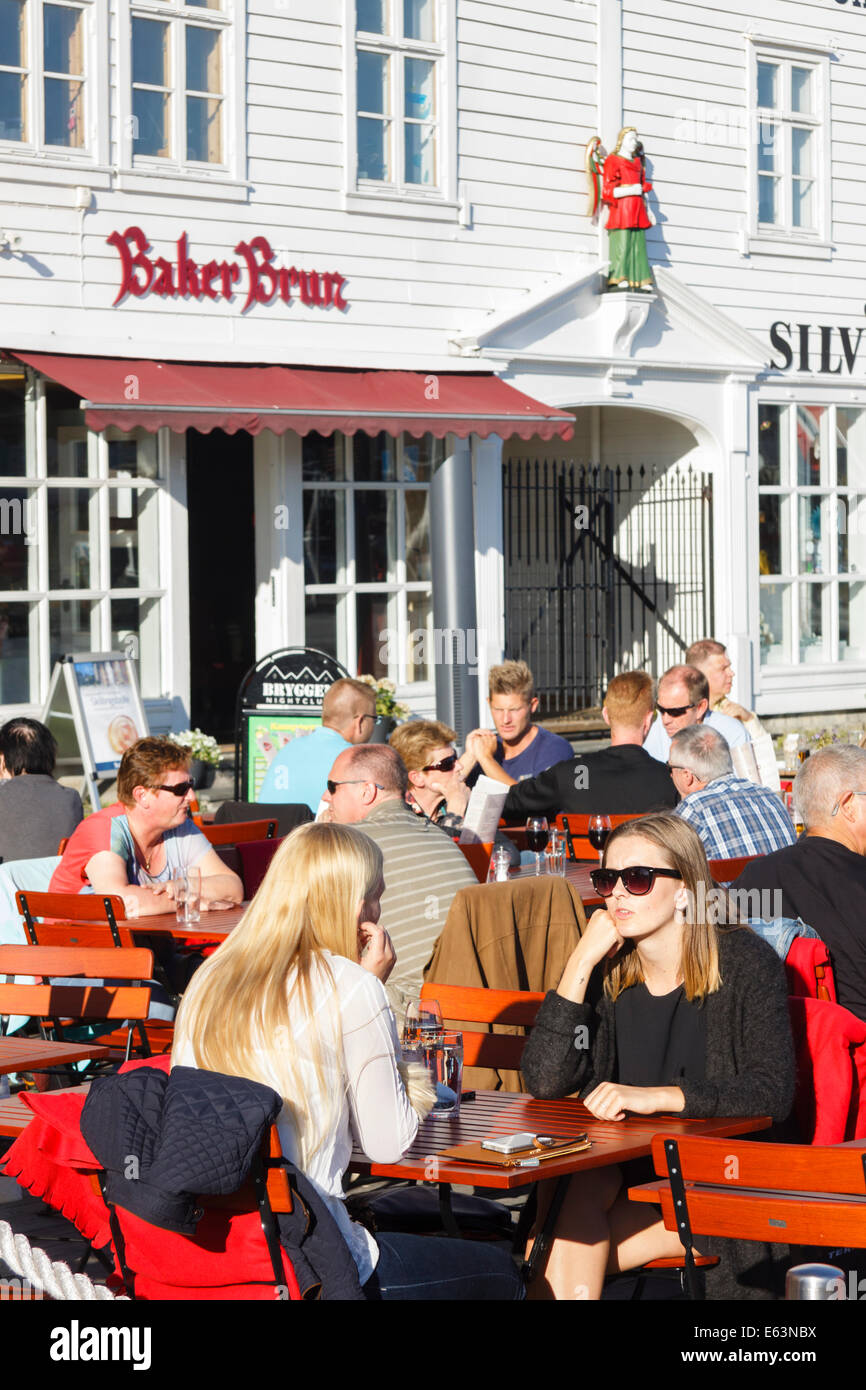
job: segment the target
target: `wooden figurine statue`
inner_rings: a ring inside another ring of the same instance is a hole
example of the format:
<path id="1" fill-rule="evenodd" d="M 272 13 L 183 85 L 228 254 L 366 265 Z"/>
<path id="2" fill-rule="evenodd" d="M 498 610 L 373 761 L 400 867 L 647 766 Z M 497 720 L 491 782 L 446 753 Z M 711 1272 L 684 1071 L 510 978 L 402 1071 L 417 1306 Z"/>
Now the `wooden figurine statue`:
<path id="1" fill-rule="evenodd" d="M 608 288 L 649 292 L 653 291 L 653 281 L 646 248 L 646 229 L 655 224 L 655 217 L 647 206 L 645 196 L 653 187 L 646 181 L 644 153 L 634 127 L 625 127 L 620 131 L 613 153 L 606 156 L 598 136 L 592 138 L 586 146 L 586 168 L 589 184 L 588 214 L 595 220 L 601 201 L 608 207 L 607 227 L 610 265 Z"/>

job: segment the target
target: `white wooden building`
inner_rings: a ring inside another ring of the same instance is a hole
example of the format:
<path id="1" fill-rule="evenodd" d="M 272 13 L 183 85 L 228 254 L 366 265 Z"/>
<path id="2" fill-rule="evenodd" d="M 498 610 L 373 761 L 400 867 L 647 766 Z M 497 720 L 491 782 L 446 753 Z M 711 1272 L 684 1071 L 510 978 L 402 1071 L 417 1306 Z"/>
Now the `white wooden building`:
<path id="1" fill-rule="evenodd" d="M 126 645 L 139 653 L 142 689 L 154 728 L 215 721 L 253 658 L 288 643 L 329 649 L 352 670 L 389 672 L 416 710 L 433 710 L 437 591 L 427 494 L 443 457 L 474 483 L 475 627 L 466 640 L 480 675 L 520 638 L 531 658 L 535 617 L 517 601 L 521 584 L 546 624 L 559 623 L 564 662 L 598 613 L 557 610 L 564 597 L 537 537 L 560 524 L 552 509 L 508 520 L 520 470 L 555 464 L 562 503 L 588 468 L 633 470 L 629 505 L 613 511 L 589 608 L 605 585 L 632 603 L 604 633 L 606 672 L 645 660 L 663 669 L 691 639 L 711 634 L 728 643 L 737 671 L 735 697 L 767 714 L 860 709 L 866 701 L 866 366 L 861 227 L 866 175 L 860 156 L 866 28 L 862 8 L 839 0 L 769 0 L 712 6 L 674 0 L 225 0 L 0 0 L 0 406 L 0 714 L 39 711 L 57 654 Z M 603 293 L 607 234 L 585 215 L 584 145 L 597 132 L 609 150 L 625 125 L 637 127 L 646 152 L 656 225 L 647 234 L 655 293 Z M 490 388 L 491 374 L 544 406 L 536 438 L 509 438 L 509 408 L 525 436 L 532 413 L 514 397 L 490 395 L 486 425 L 483 398 L 448 415 L 451 388 Z M 664 491 L 673 472 L 697 479 L 696 510 L 687 518 Z M 353 392 L 359 371 L 373 372 L 368 419 Z M 562 441 L 556 411 L 574 412 L 574 438 Z M 549 688 L 566 679 L 551 655 Z M 252 367 L 291 370 L 255 381 Z M 534 526 L 536 552 L 519 550 Z M 418 437 L 429 400 L 431 429 Z"/>

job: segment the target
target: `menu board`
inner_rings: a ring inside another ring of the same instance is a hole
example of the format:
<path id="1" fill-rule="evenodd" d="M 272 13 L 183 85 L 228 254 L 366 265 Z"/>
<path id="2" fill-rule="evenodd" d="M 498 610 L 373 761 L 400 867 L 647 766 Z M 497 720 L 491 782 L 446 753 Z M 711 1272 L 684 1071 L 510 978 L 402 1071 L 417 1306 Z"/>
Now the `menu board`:
<path id="1" fill-rule="evenodd" d="M 98 782 L 115 776 L 124 752 L 140 738 L 148 735 L 149 730 L 138 688 L 134 660 L 122 652 L 69 654 L 55 663 L 42 719 L 57 739 L 60 765 L 65 772 L 80 766 L 85 780 L 85 790 L 95 810 L 100 806 Z"/>
<path id="2" fill-rule="evenodd" d="M 320 719 L 307 716 L 280 716 L 264 714 L 248 714 L 247 732 L 249 755 L 246 768 L 247 776 L 246 800 L 257 801 L 261 787 L 270 765 L 277 753 L 292 739 L 308 734 L 321 723 Z"/>

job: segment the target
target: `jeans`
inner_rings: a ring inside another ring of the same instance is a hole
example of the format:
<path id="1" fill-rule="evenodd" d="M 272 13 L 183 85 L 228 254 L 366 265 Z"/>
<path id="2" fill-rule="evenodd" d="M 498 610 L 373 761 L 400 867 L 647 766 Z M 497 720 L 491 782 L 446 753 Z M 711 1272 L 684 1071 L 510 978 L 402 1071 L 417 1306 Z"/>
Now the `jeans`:
<path id="1" fill-rule="evenodd" d="M 372 1300 L 512 1300 L 525 1298 L 522 1278 L 509 1252 L 489 1242 L 421 1236 L 399 1232 L 379 1232 L 376 1237 L 380 1258 L 373 1273 L 363 1288 L 365 1298 Z"/>

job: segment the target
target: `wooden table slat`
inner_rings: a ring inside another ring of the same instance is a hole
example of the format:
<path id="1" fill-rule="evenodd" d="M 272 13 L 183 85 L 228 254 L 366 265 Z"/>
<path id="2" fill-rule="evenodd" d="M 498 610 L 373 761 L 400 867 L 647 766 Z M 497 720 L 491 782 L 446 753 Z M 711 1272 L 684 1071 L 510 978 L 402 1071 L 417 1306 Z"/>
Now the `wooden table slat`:
<path id="1" fill-rule="evenodd" d="M 107 1057 L 110 1053 L 110 1048 L 104 1045 L 66 1041 L 52 1041 L 35 1038 L 0 1038 L 0 1075 L 21 1071 L 37 1070 L 49 1066 L 72 1064 L 79 1061 Z"/>

